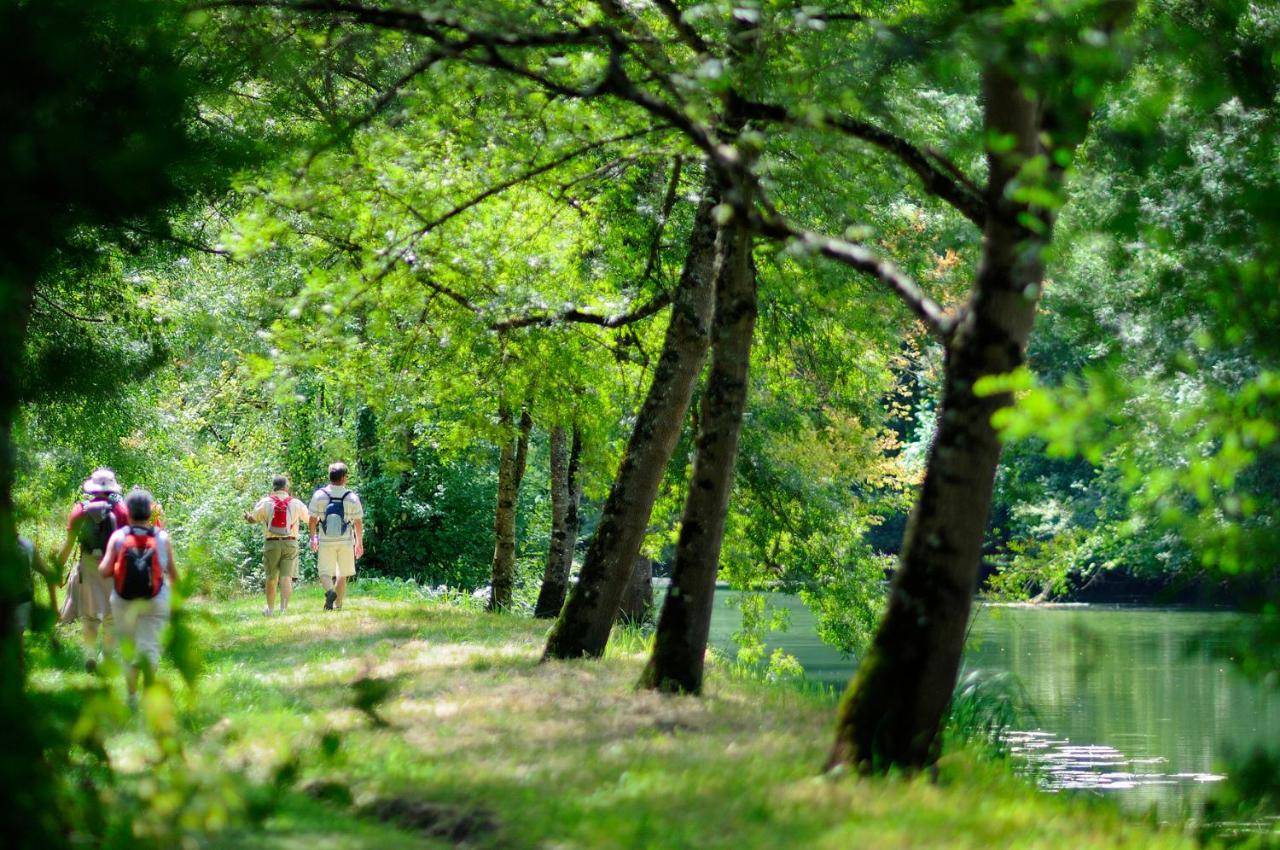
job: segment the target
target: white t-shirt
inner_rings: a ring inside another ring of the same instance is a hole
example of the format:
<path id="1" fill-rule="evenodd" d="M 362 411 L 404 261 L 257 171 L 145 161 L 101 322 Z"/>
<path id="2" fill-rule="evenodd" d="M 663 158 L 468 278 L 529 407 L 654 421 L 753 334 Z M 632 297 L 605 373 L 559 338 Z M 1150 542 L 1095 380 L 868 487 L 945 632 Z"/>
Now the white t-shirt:
<path id="1" fill-rule="evenodd" d="M 275 491 L 272 495 L 263 498 L 257 502 L 251 514 L 255 521 L 263 525 L 264 534 L 267 539 L 282 537 L 295 537 L 299 536 L 301 526 L 309 520 L 309 513 L 305 504 L 297 499 L 292 497 L 285 491 Z M 275 503 L 273 497 L 283 499 L 288 498 L 287 524 L 288 532 L 282 535 L 277 532 L 273 532 L 270 526 L 275 513 Z"/>
<path id="2" fill-rule="evenodd" d="M 363 518 L 363 508 L 358 496 L 354 491 L 344 486 L 336 485 L 328 485 L 315 491 L 308 506 L 311 514 L 319 520 L 317 533 L 321 543 L 348 543 L 354 541 L 354 522 Z M 343 499 L 343 505 L 346 533 L 336 536 L 327 535 L 325 529 L 325 514 L 331 500 L 330 492 L 333 499 Z"/>

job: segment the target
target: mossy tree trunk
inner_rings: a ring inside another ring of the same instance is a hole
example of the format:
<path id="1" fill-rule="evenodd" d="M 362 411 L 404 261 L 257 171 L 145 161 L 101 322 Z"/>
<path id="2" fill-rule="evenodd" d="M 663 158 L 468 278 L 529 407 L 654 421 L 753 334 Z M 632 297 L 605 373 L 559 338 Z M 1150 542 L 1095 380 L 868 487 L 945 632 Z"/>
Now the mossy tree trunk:
<path id="1" fill-rule="evenodd" d="M 909 519 L 884 618 L 841 703 L 829 766 L 848 763 L 861 771 L 878 771 L 894 766 L 918 769 L 936 759 L 939 728 L 954 691 L 977 575 L 1001 446 L 990 417 L 1013 400 L 1009 394 L 977 396 L 973 385 L 983 377 L 1007 373 L 1022 364 L 1043 278 L 1042 252 L 1050 237 L 1051 219 L 1042 213 L 1038 227 L 1028 228 L 1023 217 L 1033 214 L 1008 196 L 1022 163 L 1040 154 L 1037 104 L 1026 97 L 1016 79 L 991 69 L 984 76 L 986 135 L 1014 140 L 1011 152 L 989 153 L 988 216 L 984 229 L 984 246 L 971 297 L 946 347 L 943 396 L 921 491 Z"/>
<path id="2" fill-rule="evenodd" d="M 512 435 L 512 412 L 506 401 L 499 401 L 499 423 L 503 434 L 501 446 L 494 527 L 495 533 L 495 547 L 492 565 L 491 592 L 488 606 L 491 611 L 509 609 L 512 603 L 515 577 L 516 528 L 516 511 L 521 481 L 525 470 L 532 419 L 527 406 L 522 410 L 519 429 Z"/>
<path id="3" fill-rule="evenodd" d="M 546 565 L 534 613 L 537 618 L 553 618 L 558 615 L 563 604 L 570 572 L 576 535 L 576 505 L 571 508 L 574 484 L 572 480 L 570 453 L 565 427 L 557 424 L 550 433 L 550 486 L 552 507 L 551 514 L 551 532 Z M 574 450 L 578 449 L 579 432 L 574 428 Z M 571 510 L 575 526 L 571 531 L 570 524 Z"/>
<path id="4" fill-rule="evenodd" d="M 744 222 L 733 221 L 721 231 L 722 266 L 716 282 L 711 363 L 702 400 L 694 462 L 672 568 L 672 577 L 658 620 L 654 649 L 640 680 L 641 687 L 679 693 L 701 692 L 704 664 L 725 522 L 748 387 L 749 362 L 757 308 L 757 292 L 751 233 Z"/>
<path id="5" fill-rule="evenodd" d="M 548 639 L 544 658 L 598 657 L 602 654 L 646 532 L 660 482 L 677 441 L 708 346 L 713 284 L 716 267 L 716 227 L 712 213 L 718 194 L 709 187 L 696 210 L 689 245 L 670 316 L 662 351 L 649 390 L 635 423 L 617 475 L 602 510 L 601 519 L 585 555 L 580 574 Z"/>
<path id="6" fill-rule="evenodd" d="M 641 554 L 636 560 L 632 575 L 620 605 L 619 622 L 635 625 L 640 625 L 648 621 L 653 609 L 653 560 Z"/>

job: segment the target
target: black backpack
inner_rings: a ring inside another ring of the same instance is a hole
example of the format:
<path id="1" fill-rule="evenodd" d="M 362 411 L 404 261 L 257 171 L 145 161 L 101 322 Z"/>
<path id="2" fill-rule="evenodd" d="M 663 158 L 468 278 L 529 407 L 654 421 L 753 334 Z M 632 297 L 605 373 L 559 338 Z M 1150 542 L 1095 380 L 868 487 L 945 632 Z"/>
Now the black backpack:
<path id="1" fill-rule="evenodd" d="M 82 514 L 78 520 L 77 538 L 82 552 L 100 555 L 105 552 L 108 541 L 117 529 L 117 525 L 114 508 L 119 497 L 112 494 L 107 496 L 95 497 L 83 504 Z"/>

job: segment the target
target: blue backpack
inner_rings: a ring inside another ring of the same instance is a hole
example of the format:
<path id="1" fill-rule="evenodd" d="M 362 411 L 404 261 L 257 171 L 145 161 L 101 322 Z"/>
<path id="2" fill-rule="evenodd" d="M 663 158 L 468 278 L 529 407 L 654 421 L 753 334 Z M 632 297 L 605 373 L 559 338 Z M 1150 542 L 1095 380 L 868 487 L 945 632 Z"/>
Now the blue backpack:
<path id="1" fill-rule="evenodd" d="M 321 522 L 325 537 L 334 538 L 345 536 L 350 526 L 345 517 L 345 499 L 353 492 L 349 489 L 339 498 L 335 498 L 331 487 L 322 489 L 328 498 L 328 503 Z"/>

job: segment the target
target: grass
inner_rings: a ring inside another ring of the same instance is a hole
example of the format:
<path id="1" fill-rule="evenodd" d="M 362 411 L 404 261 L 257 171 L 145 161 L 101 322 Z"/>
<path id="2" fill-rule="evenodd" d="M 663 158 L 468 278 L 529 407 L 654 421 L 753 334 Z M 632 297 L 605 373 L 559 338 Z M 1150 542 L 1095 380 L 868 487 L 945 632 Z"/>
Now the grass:
<path id="1" fill-rule="evenodd" d="M 817 777 L 829 740 L 833 708 L 831 696 L 738 674 L 725 665 L 713 665 L 703 698 L 663 697 L 632 689 L 643 663 L 642 640 L 624 641 L 601 662 L 537 663 L 547 624 L 429 600 L 412 591 L 361 584 L 341 613 L 323 612 L 314 586 L 302 589 L 288 618 L 265 619 L 257 599 L 198 604 L 207 668 L 194 691 L 183 695 L 181 717 L 192 753 L 261 780 L 284 764 L 297 763 L 299 777 L 261 829 L 225 831 L 209 839 L 210 846 L 259 850 L 435 847 L 532 848 L 990 848 L 1194 847 L 1189 838 L 1127 819 L 1114 809 L 1040 794 L 1000 766 L 963 751 L 944 758 L 937 780 Z M 128 723 L 110 736 L 109 750 L 122 769 L 144 765 L 148 738 Z M 39 670 L 34 681 L 46 687 L 79 675 L 69 670 Z"/>

